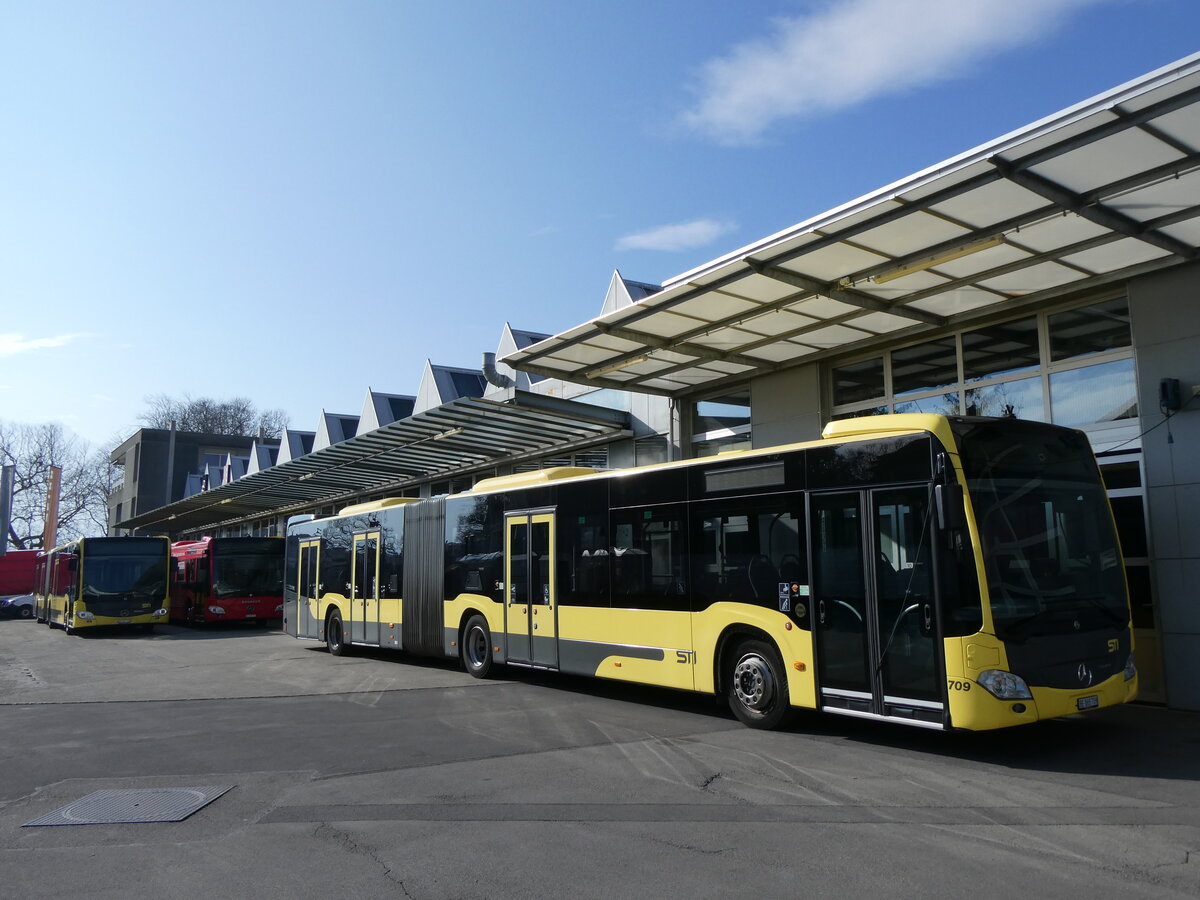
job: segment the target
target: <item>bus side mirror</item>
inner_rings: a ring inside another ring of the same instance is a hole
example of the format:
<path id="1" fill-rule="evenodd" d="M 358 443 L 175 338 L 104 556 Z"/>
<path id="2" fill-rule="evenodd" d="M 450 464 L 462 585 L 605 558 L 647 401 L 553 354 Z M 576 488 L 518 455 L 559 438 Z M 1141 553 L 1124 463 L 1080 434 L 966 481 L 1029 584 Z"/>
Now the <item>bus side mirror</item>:
<path id="1" fill-rule="evenodd" d="M 965 528 L 966 520 L 964 494 L 961 485 L 955 481 L 947 484 L 939 484 L 935 486 L 935 502 L 937 510 L 939 525 L 943 531 L 956 531 Z"/>

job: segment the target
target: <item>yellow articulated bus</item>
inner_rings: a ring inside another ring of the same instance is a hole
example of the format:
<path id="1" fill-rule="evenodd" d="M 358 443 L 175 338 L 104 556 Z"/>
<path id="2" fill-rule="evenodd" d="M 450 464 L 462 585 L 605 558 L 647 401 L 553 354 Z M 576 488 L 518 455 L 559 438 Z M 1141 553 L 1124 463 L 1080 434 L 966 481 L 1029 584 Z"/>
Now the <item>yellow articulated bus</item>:
<path id="1" fill-rule="evenodd" d="M 135 624 L 147 629 L 168 620 L 169 541 L 159 537 L 91 537 L 80 539 L 40 554 L 35 573 L 35 614 L 37 621 L 72 632 L 98 626 Z"/>
<path id="2" fill-rule="evenodd" d="M 1090 445 L 1082 432 L 1029 421 L 906 414 L 835 421 L 819 441 L 626 470 L 553 469 L 481 481 L 468 493 L 424 500 L 390 499 L 352 506 L 335 517 L 291 523 L 286 540 L 284 625 L 297 638 L 323 641 L 336 656 L 357 644 L 460 659 L 469 673 L 483 678 L 501 663 L 723 695 L 738 718 L 752 727 L 777 727 L 798 707 L 935 729 L 995 729 L 1123 703 L 1137 696 L 1128 593 L 1112 515 Z"/>

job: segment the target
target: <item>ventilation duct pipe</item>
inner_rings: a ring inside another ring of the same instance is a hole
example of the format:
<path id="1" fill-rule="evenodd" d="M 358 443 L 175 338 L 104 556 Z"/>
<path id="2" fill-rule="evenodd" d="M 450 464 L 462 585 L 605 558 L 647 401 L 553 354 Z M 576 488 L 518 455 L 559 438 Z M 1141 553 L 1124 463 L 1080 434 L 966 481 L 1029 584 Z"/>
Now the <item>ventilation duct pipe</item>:
<path id="1" fill-rule="evenodd" d="M 483 352 L 482 372 L 487 381 L 494 386 L 501 388 L 508 388 L 513 387 L 515 383 L 513 379 L 499 372 L 496 367 L 496 356 L 494 352 Z"/>

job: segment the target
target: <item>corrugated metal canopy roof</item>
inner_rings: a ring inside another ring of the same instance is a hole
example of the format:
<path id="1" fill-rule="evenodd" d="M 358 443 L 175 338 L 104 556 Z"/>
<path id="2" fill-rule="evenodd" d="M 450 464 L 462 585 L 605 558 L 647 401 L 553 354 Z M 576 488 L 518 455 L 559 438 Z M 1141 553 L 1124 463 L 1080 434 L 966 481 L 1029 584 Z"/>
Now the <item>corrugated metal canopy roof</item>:
<path id="1" fill-rule="evenodd" d="M 512 403 L 465 397 L 248 476 L 229 484 L 119 522 L 117 528 L 178 532 L 218 526 L 266 514 L 276 514 L 435 477 L 446 478 L 506 462 L 570 452 L 629 434 L 629 413 L 519 391 Z"/>
<path id="2" fill-rule="evenodd" d="M 678 277 L 647 298 L 505 357 L 510 367 L 571 381 L 669 395 L 710 394 L 762 373 L 921 334 L 1000 311 L 1007 304 L 1031 302 L 1122 279 L 1136 273 L 1196 259 L 1200 233 L 1200 56 L 1195 55 Z"/>

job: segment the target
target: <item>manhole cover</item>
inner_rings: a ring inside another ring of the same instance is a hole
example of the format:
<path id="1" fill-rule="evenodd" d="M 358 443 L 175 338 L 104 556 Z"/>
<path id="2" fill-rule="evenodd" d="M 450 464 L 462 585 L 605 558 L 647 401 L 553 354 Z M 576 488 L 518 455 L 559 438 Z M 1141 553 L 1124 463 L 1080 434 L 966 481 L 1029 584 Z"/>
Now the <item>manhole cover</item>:
<path id="1" fill-rule="evenodd" d="M 133 789 L 96 791 L 70 804 L 25 823 L 21 827 L 44 826 L 104 824 L 122 824 L 181 821 L 230 790 L 234 785 L 203 787 Z"/>

